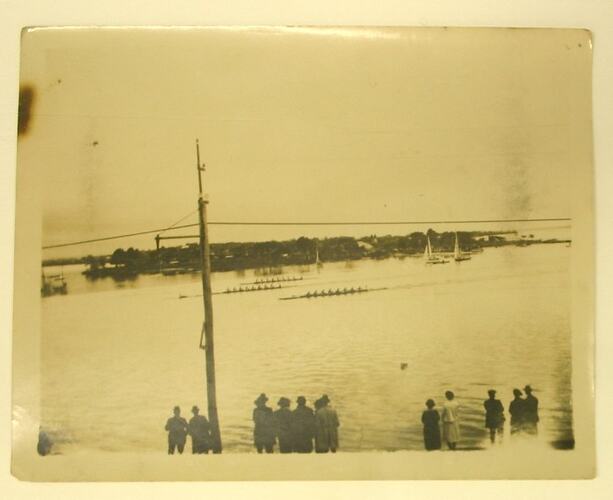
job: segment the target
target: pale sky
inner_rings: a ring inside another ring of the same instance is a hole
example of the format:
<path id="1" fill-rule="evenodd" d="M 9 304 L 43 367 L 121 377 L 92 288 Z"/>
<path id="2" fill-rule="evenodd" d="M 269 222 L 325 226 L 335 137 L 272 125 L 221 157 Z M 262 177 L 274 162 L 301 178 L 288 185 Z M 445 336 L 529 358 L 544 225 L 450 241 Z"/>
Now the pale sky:
<path id="1" fill-rule="evenodd" d="M 30 131 L 20 139 L 18 169 L 39 167 L 45 178 L 43 245 L 169 226 L 196 207 L 195 137 L 200 139 L 202 160 L 207 164 L 206 189 L 210 197 L 209 218 L 214 221 L 413 220 L 570 217 L 572 107 L 570 103 L 578 81 L 572 63 L 574 52 L 591 50 L 561 30 L 361 29 L 212 29 L 110 29 L 36 30 L 23 36 L 22 83 L 33 85 L 36 94 Z M 311 228 L 213 228 L 212 241 L 277 239 L 324 234 Z M 106 253 L 119 246 L 152 247 L 152 236 L 43 253 L 44 257 Z M 327 229 L 325 234 L 369 234 L 370 229 Z M 412 227 L 379 231 L 409 233 Z"/>

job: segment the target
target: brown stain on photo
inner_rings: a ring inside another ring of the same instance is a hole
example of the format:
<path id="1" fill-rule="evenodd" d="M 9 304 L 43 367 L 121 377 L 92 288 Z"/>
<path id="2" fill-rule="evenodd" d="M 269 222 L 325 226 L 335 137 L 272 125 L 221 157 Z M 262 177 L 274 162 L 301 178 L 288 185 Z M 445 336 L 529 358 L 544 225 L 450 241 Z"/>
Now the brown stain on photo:
<path id="1" fill-rule="evenodd" d="M 33 87 L 29 85 L 20 86 L 19 94 L 18 115 L 18 136 L 23 136 L 27 134 L 30 127 L 31 120 L 33 113 L 33 108 L 36 94 Z"/>

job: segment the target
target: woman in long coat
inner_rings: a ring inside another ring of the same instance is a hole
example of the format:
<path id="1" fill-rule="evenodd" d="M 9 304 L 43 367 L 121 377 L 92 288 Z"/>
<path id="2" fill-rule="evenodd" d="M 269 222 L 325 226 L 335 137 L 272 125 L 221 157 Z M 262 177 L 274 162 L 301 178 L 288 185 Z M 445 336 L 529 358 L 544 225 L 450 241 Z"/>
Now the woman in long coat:
<path id="1" fill-rule="evenodd" d="M 443 405 L 442 419 L 443 423 L 443 438 L 447 443 L 450 450 L 455 450 L 459 437 L 458 405 L 454 398 L 454 394 L 452 391 L 448 391 L 444 394 L 447 400 Z"/>
<path id="2" fill-rule="evenodd" d="M 316 409 L 315 416 L 315 445 L 317 453 L 326 453 L 329 451 L 335 453 L 339 445 L 338 434 L 339 421 L 336 411 L 332 408 L 328 406 L 329 400 L 328 395 L 323 395 L 315 404 Z"/>
<path id="3" fill-rule="evenodd" d="M 256 407 L 253 412 L 254 430 L 254 444 L 258 453 L 262 453 L 264 450 L 268 453 L 273 453 L 275 438 L 275 421 L 272 408 L 265 406 L 268 399 L 265 394 L 261 394 L 254 402 Z"/>
<path id="4" fill-rule="evenodd" d="M 427 410 L 423 411 L 421 419 L 423 426 L 424 445 L 426 450 L 436 450 L 441 448 L 441 437 L 439 424 L 440 418 L 438 411 L 434 409 L 435 403 L 431 398 L 426 401 Z"/>

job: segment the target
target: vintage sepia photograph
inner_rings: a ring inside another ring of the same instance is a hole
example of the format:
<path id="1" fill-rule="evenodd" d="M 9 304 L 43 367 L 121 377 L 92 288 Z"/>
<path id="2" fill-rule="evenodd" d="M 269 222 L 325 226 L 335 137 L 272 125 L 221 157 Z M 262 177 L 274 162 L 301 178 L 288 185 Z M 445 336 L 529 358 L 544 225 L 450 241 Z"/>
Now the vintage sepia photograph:
<path id="1" fill-rule="evenodd" d="M 594 477 L 593 322 L 593 231 L 591 87 L 592 40 L 589 31 L 575 29 L 294 27 L 118 28 L 27 28 L 22 32 L 18 132 L 13 355 L 13 475 L 31 481 L 357 479 L 565 479 Z"/>

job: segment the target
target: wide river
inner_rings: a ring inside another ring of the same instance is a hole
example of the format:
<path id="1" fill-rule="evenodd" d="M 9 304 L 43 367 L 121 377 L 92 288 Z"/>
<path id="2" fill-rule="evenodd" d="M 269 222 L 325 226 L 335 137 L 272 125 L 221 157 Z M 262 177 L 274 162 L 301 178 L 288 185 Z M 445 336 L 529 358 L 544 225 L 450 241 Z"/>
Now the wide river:
<path id="1" fill-rule="evenodd" d="M 531 384 L 541 404 L 539 438 L 544 444 L 572 439 L 569 250 L 564 244 L 491 248 L 465 262 L 426 266 L 422 257 L 326 264 L 322 267 L 284 267 L 282 276 L 303 276 L 303 280 L 279 290 L 213 296 L 219 412 L 225 452 L 253 452 L 251 416 L 254 398 L 265 391 L 274 409 L 280 396 L 290 397 L 293 409 L 296 396 L 305 395 L 311 407 L 314 399 L 326 393 L 339 413 L 341 451 L 423 449 L 420 416 L 429 397 L 442 404 L 445 390 L 454 390 L 460 404 L 461 448 L 488 447 L 482 407 L 489 388 L 495 388 L 507 409 L 513 388 Z M 76 447 L 112 451 L 166 451 L 165 421 L 178 404 L 187 418 L 194 403 L 206 410 L 204 352 L 199 348 L 203 311 L 201 296 L 179 299 L 180 295 L 198 295 L 201 291 L 199 274 L 175 276 L 151 275 L 120 283 L 107 279 L 87 281 L 77 267 L 65 269 L 70 294 L 42 300 L 42 423 L 56 442 L 56 450 L 66 454 Z M 386 289 L 353 295 L 283 301 L 278 298 L 318 290 L 354 286 Z M 214 293 L 255 279 L 254 271 L 215 273 L 211 279 Z"/>

